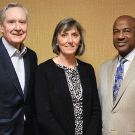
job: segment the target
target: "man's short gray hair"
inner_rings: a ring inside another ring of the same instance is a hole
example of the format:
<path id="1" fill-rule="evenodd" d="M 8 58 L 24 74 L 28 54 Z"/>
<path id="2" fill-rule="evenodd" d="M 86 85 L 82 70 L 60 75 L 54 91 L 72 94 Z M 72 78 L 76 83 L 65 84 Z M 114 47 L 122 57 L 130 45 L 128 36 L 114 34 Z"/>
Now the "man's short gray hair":
<path id="1" fill-rule="evenodd" d="M 26 20 L 28 23 L 29 14 L 27 9 L 23 7 L 20 3 L 13 3 L 12 2 L 8 3 L 5 7 L 4 6 L 0 12 L 0 22 L 3 23 L 4 23 L 5 15 L 6 10 L 13 7 L 18 7 L 22 8 L 25 12 L 26 16 Z"/>

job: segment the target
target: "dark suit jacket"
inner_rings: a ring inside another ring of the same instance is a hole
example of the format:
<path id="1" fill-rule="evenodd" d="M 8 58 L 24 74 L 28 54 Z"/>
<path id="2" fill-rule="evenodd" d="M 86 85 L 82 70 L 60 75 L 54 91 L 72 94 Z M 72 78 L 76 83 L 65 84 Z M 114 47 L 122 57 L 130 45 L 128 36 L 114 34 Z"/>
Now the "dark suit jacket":
<path id="1" fill-rule="evenodd" d="M 29 128 L 33 130 L 32 127 L 31 123 L 35 123 L 35 118 L 33 112 L 35 112 L 34 95 L 35 71 L 36 71 L 37 63 L 37 57 L 34 51 L 33 51 L 28 48 L 27 47 L 27 52 L 24 56 L 25 76 L 25 85 L 24 94 L 23 94 L 19 81 L 12 63 L 8 53 L 4 45 L 3 44 L 1 38 L 0 40 L 0 135 L 5 135 L 3 134 L 12 135 L 21 135 L 23 134 L 24 124 L 24 114 L 25 114 Z"/>
<path id="2" fill-rule="evenodd" d="M 52 59 L 49 60 L 39 65 L 37 70 L 36 77 L 35 92 L 36 100 L 37 114 L 39 127 L 40 135 L 75 135 L 75 125 L 74 116 L 73 105 L 66 78 L 64 70 L 56 66 Z M 78 59 L 78 64 L 79 64 L 78 68 L 82 85 L 83 91 L 83 131 L 83 135 L 99 135 L 101 131 L 101 113 L 98 95 L 97 93 L 97 89 L 95 76 L 93 67 L 89 64 L 87 64 L 79 60 Z"/>

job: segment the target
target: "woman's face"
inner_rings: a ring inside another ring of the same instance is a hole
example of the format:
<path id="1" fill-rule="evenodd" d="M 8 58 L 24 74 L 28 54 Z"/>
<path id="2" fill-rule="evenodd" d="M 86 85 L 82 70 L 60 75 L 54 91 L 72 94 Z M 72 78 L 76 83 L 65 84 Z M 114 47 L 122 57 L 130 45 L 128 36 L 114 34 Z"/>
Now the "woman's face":
<path id="1" fill-rule="evenodd" d="M 60 50 L 60 56 L 61 54 L 66 55 L 75 55 L 76 52 L 80 44 L 81 37 L 79 32 L 76 27 L 73 27 L 71 30 L 67 31 L 63 32 L 65 31 L 60 31 L 62 32 L 58 34 L 57 41 L 57 45 L 59 46 Z"/>

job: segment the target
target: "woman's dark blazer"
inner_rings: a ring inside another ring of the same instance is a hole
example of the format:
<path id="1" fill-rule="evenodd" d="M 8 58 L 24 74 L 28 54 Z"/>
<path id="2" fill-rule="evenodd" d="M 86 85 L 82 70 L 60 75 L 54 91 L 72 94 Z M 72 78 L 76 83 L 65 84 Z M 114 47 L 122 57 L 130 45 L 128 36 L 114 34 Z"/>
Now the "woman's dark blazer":
<path id="1" fill-rule="evenodd" d="M 37 70 L 35 91 L 36 101 L 37 113 L 40 135 L 75 135 L 75 125 L 74 116 L 73 105 L 66 78 L 65 73 L 63 69 L 58 67 L 53 61 L 52 59 L 49 60 L 39 65 Z M 94 70 L 92 66 L 79 60 L 78 61 L 78 69 L 80 77 L 83 90 L 83 135 L 99 135 L 101 131 L 101 112 L 99 100 L 97 90 L 96 80 Z"/>

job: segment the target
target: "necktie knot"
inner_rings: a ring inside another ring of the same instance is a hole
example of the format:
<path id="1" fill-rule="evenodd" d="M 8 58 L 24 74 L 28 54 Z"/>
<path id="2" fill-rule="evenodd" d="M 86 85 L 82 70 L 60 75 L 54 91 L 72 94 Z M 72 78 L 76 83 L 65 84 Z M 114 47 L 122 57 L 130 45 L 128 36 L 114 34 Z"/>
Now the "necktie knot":
<path id="1" fill-rule="evenodd" d="M 120 64 L 124 64 L 127 60 L 128 59 L 122 58 L 120 60 Z"/>

